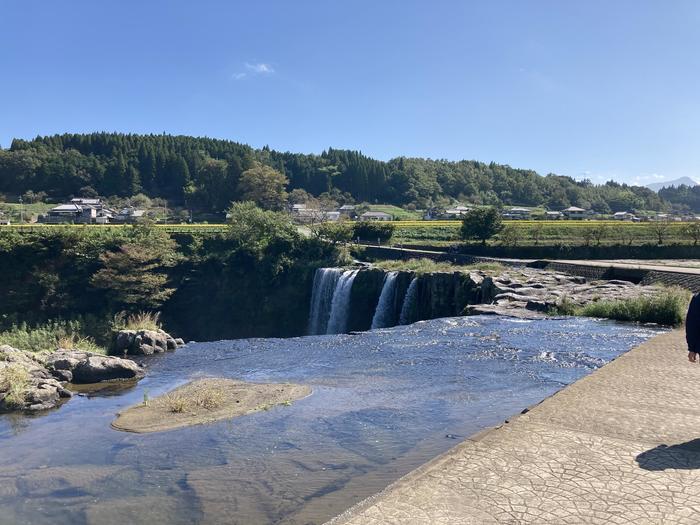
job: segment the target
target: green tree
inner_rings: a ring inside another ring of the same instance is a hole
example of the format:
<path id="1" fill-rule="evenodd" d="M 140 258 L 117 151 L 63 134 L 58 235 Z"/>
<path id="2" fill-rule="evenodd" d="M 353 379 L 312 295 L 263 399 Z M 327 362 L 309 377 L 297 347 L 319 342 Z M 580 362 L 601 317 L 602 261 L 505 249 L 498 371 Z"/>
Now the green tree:
<path id="1" fill-rule="evenodd" d="M 503 227 L 502 219 L 497 209 L 491 207 L 486 208 L 478 208 L 470 210 L 463 218 L 460 233 L 463 240 L 480 240 L 484 246 L 487 240 L 499 233 Z"/>
<path id="2" fill-rule="evenodd" d="M 516 247 L 520 239 L 521 234 L 519 230 L 516 226 L 510 224 L 507 225 L 500 231 L 499 236 L 500 243 L 504 246 L 511 247 Z"/>
<path id="3" fill-rule="evenodd" d="M 242 200 L 253 202 L 264 209 L 269 210 L 278 211 L 283 209 L 287 200 L 287 194 L 285 190 L 289 181 L 282 173 L 268 166 L 257 163 L 256 165 L 242 173 L 238 185 L 238 190 Z"/>
<path id="4" fill-rule="evenodd" d="M 601 223 L 595 226 L 592 231 L 593 239 L 595 239 L 597 247 L 601 245 L 603 240 L 607 237 L 609 232 L 608 227 L 605 223 Z"/>
<path id="5" fill-rule="evenodd" d="M 535 246 L 538 246 L 544 235 L 544 227 L 542 223 L 538 221 L 530 230 L 530 234 Z"/>
<path id="6" fill-rule="evenodd" d="M 346 243 L 351 241 L 353 237 L 353 228 L 351 224 L 344 222 L 323 222 L 312 226 L 312 232 L 317 238 L 322 239 L 330 243 L 334 246 L 340 244 Z"/>
<path id="7" fill-rule="evenodd" d="M 108 251 L 99 256 L 102 267 L 91 277 L 91 284 L 95 287 L 105 290 L 114 306 L 122 310 L 134 311 L 147 309 L 156 310 L 172 295 L 174 289 L 167 286 L 169 281 L 167 270 L 177 262 L 176 243 L 168 234 L 147 224 L 133 227 L 130 241 L 120 245 L 116 250 Z"/>
<path id="8" fill-rule="evenodd" d="M 286 214 L 261 209 L 252 202 L 233 203 L 229 210 L 228 215 L 230 223 L 228 237 L 234 243 L 234 249 L 245 251 L 251 255 L 257 260 L 263 260 L 271 250 L 281 254 L 290 251 L 293 245 L 297 244 L 301 236 Z"/>
<path id="9" fill-rule="evenodd" d="M 235 188 L 228 184 L 228 163 L 223 160 L 219 160 L 208 157 L 204 159 L 197 172 L 197 177 L 196 198 L 200 205 L 211 211 L 222 211 L 232 201 Z"/>
<path id="10" fill-rule="evenodd" d="M 668 220 L 658 220 L 651 223 L 652 232 L 656 235 L 657 239 L 658 245 L 662 245 L 667 236 L 668 232 L 670 226 Z"/>
<path id="11" fill-rule="evenodd" d="M 374 242 L 387 243 L 392 237 L 396 227 L 392 224 L 380 221 L 361 221 L 355 223 L 353 229 L 353 238 L 363 240 L 369 242 Z"/>
<path id="12" fill-rule="evenodd" d="M 684 231 L 689 237 L 693 239 L 693 245 L 697 246 L 700 239 L 700 222 L 691 222 L 685 227 Z"/>

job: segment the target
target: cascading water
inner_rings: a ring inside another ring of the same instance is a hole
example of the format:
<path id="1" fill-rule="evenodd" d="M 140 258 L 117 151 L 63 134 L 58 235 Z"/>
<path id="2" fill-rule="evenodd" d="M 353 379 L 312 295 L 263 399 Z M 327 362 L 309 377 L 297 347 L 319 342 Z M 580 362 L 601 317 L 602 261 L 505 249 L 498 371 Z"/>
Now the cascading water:
<path id="1" fill-rule="evenodd" d="M 392 271 L 385 275 L 382 288 L 371 324 L 371 329 L 384 328 L 395 325 L 394 302 L 396 291 L 396 279 L 398 275 L 398 271 Z"/>
<path id="2" fill-rule="evenodd" d="M 414 277 L 410 283 L 410 284 L 405 295 L 400 315 L 399 324 L 402 325 L 408 324 L 410 321 L 411 312 L 415 298 L 417 286 L 417 278 Z"/>
<path id="3" fill-rule="evenodd" d="M 310 309 L 308 333 L 311 335 L 316 335 L 325 334 L 327 327 L 331 310 L 331 306 L 335 290 L 343 270 L 338 268 L 321 268 L 316 270 L 314 277 Z"/>
<path id="4" fill-rule="evenodd" d="M 348 270 L 343 272 L 337 282 L 331 303 L 331 308 L 326 331 L 327 334 L 340 334 L 346 332 L 348 320 L 350 303 L 350 298 L 353 282 L 359 270 Z"/>

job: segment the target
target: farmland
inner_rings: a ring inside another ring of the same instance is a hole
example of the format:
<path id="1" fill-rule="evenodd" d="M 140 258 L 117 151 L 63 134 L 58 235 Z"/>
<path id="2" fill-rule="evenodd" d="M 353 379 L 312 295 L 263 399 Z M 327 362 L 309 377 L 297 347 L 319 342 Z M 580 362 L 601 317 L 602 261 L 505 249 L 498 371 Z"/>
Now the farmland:
<path id="1" fill-rule="evenodd" d="M 504 221 L 504 231 L 489 241 L 488 245 L 499 246 L 603 246 L 620 245 L 624 246 L 686 244 L 697 244 L 700 240 L 700 223 L 670 222 L 652 222 L 636 223 L 616 221 L 571 221 L 561 220 L 553 221 L 532 220 L 528 221 Z M 402 220 L 390 222 L 396 228 L 391 244 L 406 244 L 432 246 L 445 246 L 460 242 L 460 234 L 461 220 L 439 221 Z M 123 225 L 80 225 L 14 224 L 10 226 L 0 226 L 0 232 L 9 230 L 22 232 L 43 231 L 53 228 L 64 229 L 69 228 L 99 230 L 105 231 L 127 227 Z M 195 224 L 159 224 L 155 227 L 171 233 L 220 233 L 226 231 L 228 225 L 220 224 L 193 223 Z"/>
<path id="2" fill-rule="evenodd" d="M 532 220 L 528 221 L 504 221 L 505 228 L 502 233 L 488 242 L 493 245 L 506 244 L 513 246 L 552 245 L 585 246 L 606 245 L 680 244 L 696 244 L 700 239 L 700 223 L 667 222 L 654 222 L 636 223 L 616 221 L 568 221 L 564 220 L 550 221 Z M 459 241 L 461 221 L 395 221 L 394 242 L 431 245 L 436 246 L 450 244 Z"/>

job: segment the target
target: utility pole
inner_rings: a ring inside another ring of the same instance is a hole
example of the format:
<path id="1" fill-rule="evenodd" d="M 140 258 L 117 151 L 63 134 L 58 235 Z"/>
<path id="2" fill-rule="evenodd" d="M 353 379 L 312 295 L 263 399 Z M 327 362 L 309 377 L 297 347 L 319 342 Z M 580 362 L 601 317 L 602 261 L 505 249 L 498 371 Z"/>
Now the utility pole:
<path id="1" fill-rule="evenodd" d="M 22 224 L 24 222 L 23 217 L 23 201 L 22 196 L 19 197 L 20 211 L 20 224 Z"/>

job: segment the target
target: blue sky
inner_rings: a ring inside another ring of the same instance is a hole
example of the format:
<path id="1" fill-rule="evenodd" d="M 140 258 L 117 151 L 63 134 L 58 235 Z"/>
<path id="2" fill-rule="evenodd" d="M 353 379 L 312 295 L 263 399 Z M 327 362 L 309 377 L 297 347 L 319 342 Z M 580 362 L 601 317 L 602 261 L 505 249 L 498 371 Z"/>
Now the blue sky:
<path id="1" fill-rule="evenodd" d="M 12 138 L 67 132 L 110 131 L 203 135 L 298 152 L 319 152 L 328 147 L 357 149 L 382 160 L 401 155 L 491 161 L 600 181 L 611 179 L 641 183 L 684 176 L 700 178 L 700 2 L 689 0 L 658 1 L 464 0 L 280 0 L 276 1 L 82 0 L 65 1 L 0 0 L 0 145 L 8 147 Z"/>

